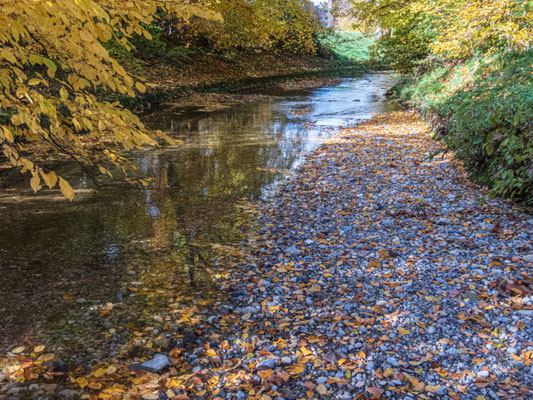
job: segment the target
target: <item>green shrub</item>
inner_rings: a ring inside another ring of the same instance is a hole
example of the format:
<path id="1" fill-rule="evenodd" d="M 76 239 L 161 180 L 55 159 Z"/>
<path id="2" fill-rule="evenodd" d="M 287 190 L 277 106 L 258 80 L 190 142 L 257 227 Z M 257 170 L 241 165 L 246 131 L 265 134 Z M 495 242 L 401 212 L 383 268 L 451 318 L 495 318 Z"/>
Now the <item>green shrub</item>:
<path id="1" fill-rule="evenodd" d="M 533 50 L 522 53 L 509 53 L 482 59 L 473 59 L 463 64 L 448 67 L 444 66 L 436 67 L 418 78 L 410 78 L 394 89 L 401 98 L 408 101 L 426 116 L 433 115 L 438 116 L 439 123 L 436 127 L 437 134 L 464 164 L 474 181 L 489 187 L 492 195 L 503 196 L 523 201 L 528 205 L 533 205 L 533 91 L 532 79 Z"/>

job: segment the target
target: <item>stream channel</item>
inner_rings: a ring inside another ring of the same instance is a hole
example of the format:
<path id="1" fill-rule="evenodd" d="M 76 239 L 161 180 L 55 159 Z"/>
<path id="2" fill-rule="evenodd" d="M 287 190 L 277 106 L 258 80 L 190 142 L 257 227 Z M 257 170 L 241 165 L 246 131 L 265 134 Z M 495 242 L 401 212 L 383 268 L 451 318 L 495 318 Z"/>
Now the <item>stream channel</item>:
<path id="1" fill-rule="evenodd" d="M 32 344 L 61 345 L 78 354 L 92 353 L 96 359 L 105 353 L 113 355 L 116 343 L 123 343 L 134 330 L 157 329 L 162 323 L 151 317 L 170 302 L 200 303 L 216 292 L 218 281 L 231 271 L 229 260 L 248 239 L 250 214 L 245 205 L 267 195 L 301 164 L 306 154 L 315 149 L 341 126 L 351 126 L 397 107 L 385 101 L 385 92 L 397 78 L 386 74 L 369 74 L 358 78 L 346 79 L 334 86 L 310 90 L 271 90 L 264 93 L 266 100 L 212 112 L 194 108 L 174 108 L 161 110 L 146 117 L 144 123 L 183 139 L 183 144 L 175 148 L 139 152 L 134 155 L 141 170 L 154 179 L 151 188 L 142 191 L 124 188 L 95 188 L 80 174 L 74 174 L 71 162 L 61 166 L 59 172 L 66 175 L 76 189 L 76 199 L 72 204 L 52 192 L 29 193 L 27 178 L 13 170 L 0 173 L 0 289 L 0 351 L 4 353 L 19 345 Z"/>

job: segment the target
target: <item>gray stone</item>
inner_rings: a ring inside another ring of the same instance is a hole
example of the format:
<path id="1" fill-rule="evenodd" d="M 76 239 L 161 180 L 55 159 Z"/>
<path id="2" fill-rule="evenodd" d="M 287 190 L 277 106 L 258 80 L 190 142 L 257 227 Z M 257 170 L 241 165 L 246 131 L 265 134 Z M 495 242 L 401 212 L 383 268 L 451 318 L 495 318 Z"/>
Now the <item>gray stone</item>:
<path id="1" fill-rule="evenodd" d="M 301 251 L 294 246 L 289 246 L 285 251 L 286 254 L 293 255 L 297 255 L 301 254 Z"/>
<path id="2" fill-rule="evenodd" d="M 387 357 L 386 360 L 386 362 L 392 366 L 396 366 L 395 367 L 399 366 L 399 364 L 397 360 L 395 358 L 391 357 Z"/>
<path id="3" fill-rule="evenodd" d="M 58 397 L 65 400 L 69 400 L 74 399 L 78 397 L 78 392 L 74 390 L 68 389 L 64 389 L 58 393 Z"/>
<path id="4" fill-rule="evenodd" d="M 318 384 L 326 384 L 328 379 L 327 377 L 322 376 L 318 378 L 317 381 Z"/>
<path id="5" fill-rule="evenodd" d="M 381 224 L 382 224 L 383 227 L 393 227 L 395 223 L 394 220 L 390 219 L 385 219 L 387 220 L 383 220 Z"/>
<path id="6" fill-rule="evenodd" d="M 533 263 L 533 254 L 530 254 L 523 257 L 524 262 Z"/>
<path id="7" fill-rule="evenodd" d="M 447 391 L 446 387 L 442 386 L 434 393 L 437 394 L 439 396 L 444 396 L 446 395 L 448 391 Z"/>
<path id="8" fill-rule="evenodd" d="M 272 359 L 265 359 L 256 365 L 256 369 L 260 370 L 269 369 L 274 369 L 276 365 L 276 361 Z"/>
<path id="9" fill-rule="evenodd" d="M 280 359 L 282 360 L 281 361 L 285 364 L 292 364 L 292 359 L 289 357 L 284 357 Z"/>
<path id="10" fill-rule="evenodd" d="M 251 306 L 247 306 L 249 307 L 242 308 L 241 311 L 244 314 L 254 314 L 258 312 L 258 311 L 255 307 Z"/>
<path id="11" fill-rule="evenodd" d="M 170 362 L 168 357 L 164 355 L 157 355 L 154 359 L 141 363 L 133 364 L 129 366 L 129 370 L 144 370 L 152 373 L 156 373 L 168 367 Z"/>

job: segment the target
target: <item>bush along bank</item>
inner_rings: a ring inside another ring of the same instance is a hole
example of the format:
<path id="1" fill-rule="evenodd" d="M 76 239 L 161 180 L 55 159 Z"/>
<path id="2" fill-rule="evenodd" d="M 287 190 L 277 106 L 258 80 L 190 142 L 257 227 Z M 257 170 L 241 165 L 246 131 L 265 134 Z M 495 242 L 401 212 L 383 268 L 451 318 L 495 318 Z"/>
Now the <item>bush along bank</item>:
<path id="1" fill-rule="evenodd" d="M 437 62 L 428 60 L 423 67 L 427 72 L 406 78 L 391 90 L 391 94 L 420 111 L 423 117 L 430 119 L 435 130 L 436 138 L 442 139 L 449 150 L 453 151 L 458 159 L 462 160 L 473 181 L 479 184 L 489 187 L 491 195 L 511 198 L 523 203 L 527 206 L 533 206 L 533 89 L 532 80 L 533 50 L 520 53 L 510 53 L 484 58 L 473 59 L 458 65 L 443 66 Z"/>

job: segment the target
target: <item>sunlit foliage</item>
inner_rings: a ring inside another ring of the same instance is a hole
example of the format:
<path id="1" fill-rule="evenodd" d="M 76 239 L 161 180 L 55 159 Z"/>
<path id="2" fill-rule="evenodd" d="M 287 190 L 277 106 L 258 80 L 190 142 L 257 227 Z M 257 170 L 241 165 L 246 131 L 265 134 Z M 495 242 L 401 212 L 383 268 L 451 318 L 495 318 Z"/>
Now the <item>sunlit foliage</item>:
<path id="1" fill-rule="evenodd" d="M 186 19 L 195 14 L 210 19 L 211 14 L 196 6 L 181 2 L 159 2 L 147 0 L 135 0 L 124 2 L 105 0 L 55 0 L 49 1 L 10 0 L 2 2 L 0 22 L 0 110 L 2 117 L 0 129 L 0 143 L 3 154 L 12 166 L 31 173 L 31 188 L 37 192 L 44 184 L 50 188 L 58 185 L 64 195 L 72 200 L 74 193 L 69 184 L 55 173 L 40 166 L 36 161 L 36 154 L 47 155 L 59 153 L 73 157 L 82 165 L 98 166 L 101 174 L 111 175 L 110 169 L 117 168 L 127 171 L 130 165 L 118 152 L 119 148 L 132 149 L 155 144 L 158 137 L 147 132 L 137 117 L 115 104 L 96 98 L 96 92 L 125 94 L 134 97 L 136 92 L 145 92 L 145 85 L 127 72 L 119 63 L 110 56 L 103 44 L 115 37 L 126 49 L 131 47 L 129 40 L 136 34 L 151 38 L 144 26 L 154 20 L 156 12 L 162 3 L 168 12 Z"/>
<path id="2" fill-rule="evenodd" d="M 429 1 L 413 0 L 376 0 L 364 1 L 352 0 L 354 13 L 360 20 L 376 23 L 383 32 L 377 47 L 380 54 L 389 64 L 401 71 L 406 72 L 416 67 L 420 61 L 431 53 L 447 59 L 461 59 L 494 54 L 500 51 L 521 51 L 530 48 L 533 41 L 533 2 L 525 0 L 433 0 Z"/>

